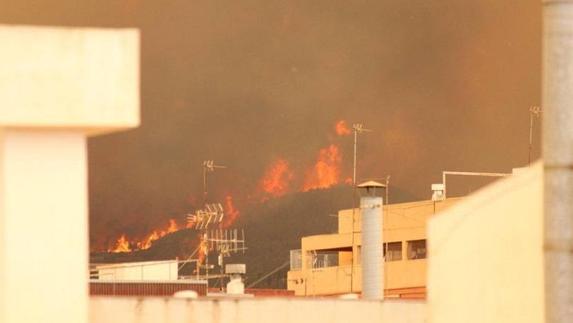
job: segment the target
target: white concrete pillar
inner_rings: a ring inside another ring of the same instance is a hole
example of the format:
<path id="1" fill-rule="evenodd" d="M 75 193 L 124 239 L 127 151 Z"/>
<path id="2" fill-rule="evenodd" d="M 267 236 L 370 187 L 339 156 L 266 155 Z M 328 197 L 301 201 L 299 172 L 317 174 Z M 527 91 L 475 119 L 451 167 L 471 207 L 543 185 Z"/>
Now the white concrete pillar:
<path id="1" fill-rule="evenodd" d="M 138 31 L 0 26 L 0 42 L 3 48 L 0 52 L 0 323 L 27 322 L 88 322 L 88 208 L 86 139 L 88 135 L 133 127 L 139 123 Z"/>
<path id="2" fill-rule="evenodd" d="M 3 132 L 0 140 L 2 159 L 0 182 L 2 189 L 2 224 L 0 228 L 2 237 L 0 253 L 2 276 L 0 280 L 4 297 L 3 322 L 45 322 L 47 317 L 63 323 L 72 318 L 81 323 L 87 308 L 87 291 L 86 276 L 88 259 L 87 204 L 87 179 L 85 137 L 81 134 L 70 132 L 56 132 L 7 130 Z"/>

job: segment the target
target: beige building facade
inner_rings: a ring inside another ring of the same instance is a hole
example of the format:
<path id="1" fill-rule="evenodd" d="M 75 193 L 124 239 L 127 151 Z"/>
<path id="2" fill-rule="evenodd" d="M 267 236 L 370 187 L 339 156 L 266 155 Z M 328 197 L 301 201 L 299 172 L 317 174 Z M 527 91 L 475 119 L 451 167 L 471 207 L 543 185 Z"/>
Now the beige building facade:
<path id="1" fill-rule="evenodd" d="M 528 168 L 515 172 L 513 176 L 499 181 L 465 198 L 464 201 L 431 218 L 428 224 L 428 244 L 430 257 L 428 267 L 428 293 L 427 304 L 430 323 L 450 322 L 508 322 L 544 322 L 543 243 L 543 171 L 541 162 Z"/>
<path id="2" fill-rule="evenodd" d="M 296 296 L 318 296 L 337 295 L 361 292 L 362 279 L 361 256 L 361 218 L 360 209 L 339 210 L 338 217 L 338 233 L 303 237 L 301 241 L 301 250 L 291 250 L 291 268 L 288 274 L 288 289 L 295 292 Z M 407 298 L 424 298 L 426 293 L 426 224 L 430 217 L 456 203 L 459 199 L 454 198 L 435 202 L 431 200 L 387 205 L 383 206 L 383 234 L 385 262 L 384 267 L 384 283 L 386 297 Z"/>

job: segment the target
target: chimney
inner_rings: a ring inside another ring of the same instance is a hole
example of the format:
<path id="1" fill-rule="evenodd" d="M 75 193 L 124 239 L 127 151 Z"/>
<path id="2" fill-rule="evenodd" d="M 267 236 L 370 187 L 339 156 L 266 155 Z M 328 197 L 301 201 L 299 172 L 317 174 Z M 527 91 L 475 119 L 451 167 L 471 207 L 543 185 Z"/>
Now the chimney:
<path id="1" fill-rule="evenodd" d="M 362 296 L 364 299 L 377 300 L 382 300 L 384 296 L 384 278 L 383 239 L 383 218 L 382 209 L 383 201 L 382 197 L 376 196 L 376 189 L 385 188 L 385 185 L 374 181 L 369 181 L 356 186 L 364 191 L 360 201 L 362 243 L 361 247 L 362 267 Z"/>

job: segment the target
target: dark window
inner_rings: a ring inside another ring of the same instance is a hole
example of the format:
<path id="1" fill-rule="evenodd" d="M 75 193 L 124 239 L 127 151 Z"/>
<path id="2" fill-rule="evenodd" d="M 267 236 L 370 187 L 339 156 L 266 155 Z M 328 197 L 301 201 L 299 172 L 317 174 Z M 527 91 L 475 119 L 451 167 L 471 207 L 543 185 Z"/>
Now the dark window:
<path id="1" fill-rule="evenodd" d="M 426 240 L 414 240 L 412 241 L 408 241 L 407 243 L 408 247 L 407 252 L 408 259 L 422 259 L 426 258 Z"/>
<path id="2" fill-rule="evenodd" d="M 388 243 L 384 243 L 383 247 L 384 251 L 383 250 L 385 261 L 397 261 L 402 260 L 402 242 L 390 242 Z"/>
<path id="3" fill-rule="evenodd" d="M 302 266 L 302 258 L 301 249 L 296 249 L 298 250 L 290 250 L 290 270 L 301 270 Z"/>

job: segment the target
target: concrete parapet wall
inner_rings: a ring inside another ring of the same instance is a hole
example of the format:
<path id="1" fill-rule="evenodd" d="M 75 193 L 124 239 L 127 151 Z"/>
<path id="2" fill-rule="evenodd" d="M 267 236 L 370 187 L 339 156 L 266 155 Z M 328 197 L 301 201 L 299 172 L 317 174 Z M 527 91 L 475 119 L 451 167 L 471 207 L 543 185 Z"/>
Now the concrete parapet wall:
<path id="1" fill-rule="evenodd" d="M 134 127 L 139 124 L 139 35 L 136 29 L 102 29 L 22 26 L 0 25 L 0 42 L 4 45 L 0 53 L 0 123 L 3 127 L 59 129 L 68 129 L 95 134 L 104 133 Z"/>
<path id="2" fill-rule="evenodd" d="M 340 323 L 357 322 L 366 323 L 370 322 L 383 323 L 424 323 L 426 307 L 424 302 L 412 301 L 387 301 L 383 302 L 350 300 L 322 299 L 270 298 L 244 299 L 204 299 L 192 300 L 169 298 L 126 298 L 92 297 L 90 301 L 90 323 L 120 322 L 125 323 L 181 323 L 185 322 L 204 323 L 269 323 Z"/>

